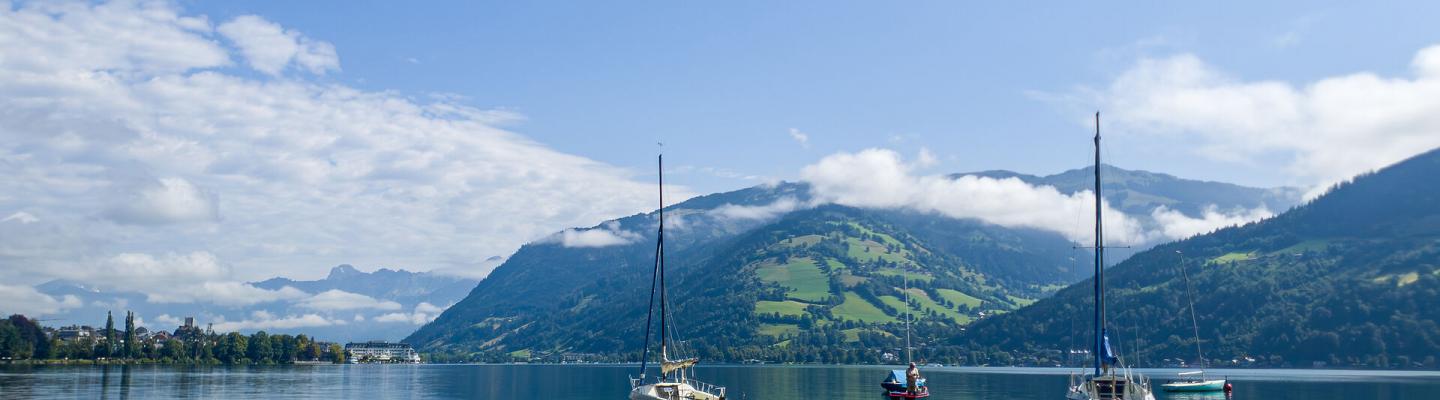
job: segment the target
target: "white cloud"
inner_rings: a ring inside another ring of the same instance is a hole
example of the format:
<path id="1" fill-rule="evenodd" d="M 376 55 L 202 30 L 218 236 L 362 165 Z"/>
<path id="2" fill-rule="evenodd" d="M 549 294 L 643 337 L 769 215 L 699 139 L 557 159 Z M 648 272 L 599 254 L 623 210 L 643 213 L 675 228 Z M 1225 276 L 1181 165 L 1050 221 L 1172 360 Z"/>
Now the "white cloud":
<path id="1" fill-rule="evenodd" d="M 1228 213 L 1219 211 L 1217 207 L 1211 205 L 1203 210 L 1202 215 L 1198 218 L 1189 217 L 1178 211 L 1162 206 L 1155 208 L 1150 215 L 1161 226 L 1161 232 L 1165 237 L 1173 239 L 1181 239 L 1215 231 L 1221 228 L 1240 225 L 1271 217 L 1274 213 L 1263 207 L 1246 210 L 1237 210 Z"/>
<path id="2" fill-rule="evenodd" d="M 218 321 L 214 323 L 213 329 L 218 332 L 233 332 L 255 330 L 278 329 L 289 329 L 346 325 L 346 320 L 332 319 L 316 314 L 290 315 L 279 317 L 267 311 L 254 311 L 250 318 L 239 321 L 226 321 L 222 318 L 218 318 Z"/>
<path id="3" fill-rule="evenodd" d="M 174 329 L 168 327 L 176 327 L 183 326 L 184 321 L 180 318 L 172 316 L 168 314 L 162 314 L 156 318 L 156 322 L 161 325 L 157 325 L 162 329 Z"/>
<path id="4" fill-rule="evenodd" d="M 760 220 L 768 220 L 800 208 L 802 204 L 793 197 L 783 197 L 769 204 L 756 206 L 745 206 L 730 204 L 725 204 L 710 210 L 709 214 L 722 218 L 731 219 Z"/>
<path id="5" fill-rule="evenodd" d="M 427 302 L 420 302 L 415 308 L 415 312 L 421 312 L 438 315 L 440 313 L 445 309 L 434 305 Z"/>
<path id="6" fill-rule="evenodd" d="M 30 317 L 34 317 L 57 313 L 67 309 L 82 307 L 83 303 L 77 296 L 69 295 L 57 298 L 41 293 L 31 286 L 0 284 L 0 314 L 6 315 L 17 314 L 22 314 Z"/>
<path id="7" fill-rule="evenodd" d="M 1440 45 L 1421 49 L 1412 60 L 1412 77 L 1387 77 L 1367 72 L 1329 77 L 1298 85 L 1280 81 L 1246 81 L 1221 71 L 1191 53 L 1157 59 L 1143 59 L 1103 89 L 1091 91 L 1095 98 L 1081 101 L 1102 104 L 1119 133 L 1192 136 L 1201 140 L 1200 154 L 1223 162 L 1240 162 L 1283 169 L 1300 183 L 1323 187 L 1367 171 L 1373 170 L 1440 146 L 1440 86 Z"/>
<path id="8" fill-rule="evenodd" d="M 939 175 L 922 176 L 913 174 L 915 166 L 904 163 L 898 153 L 885 149 L 868 149 L 857 153 L 836 153 L 804 168 L 801 173 L 802 178 L 811 184 L 813 198 L 818 202 L 870 208 L 908 209 L 923 212 L 934 212 L 954 218 L 974 218 L 1001 226 L 1048 230 L 1062 234 L 1074 241 L 1087 243 L 1093 240 L 1094 222 L 1080 216 L 1093 215 L 1094 201 L 1092 192 L 1086 191 L 1073 194 L 1064 194 L 1049 186 L 1033 186 L 1015 178 L 1003 179 L 969 176 L 954 179 Z M 1104 209 L 1107 239 L 1124 243 L 1142 243 L 1149 239 L 1138 221 L 1106 205 Z"/>
<path id="9" fill-rule="evenodd" d="M 653 185 L 635 180 L 632 171 L 558 151 L 494 125 L 515 120 L 513 113 L 476 109 L 446 98 L 424 100 L 394 92 L 372 92 L 302 76 L 279 78 L 228 73 L 231 42 L 258 68 L 282 72 L 289 68 L 329 70 L 332 59 L 312 40 L 258 18 L 236 18 L 217 34 L 204 16 L 187 16 L 171 2 L 58 3 L 30 2 L 0 6 L 0 127 L 0 207 L 44 217 L 31 224 L 0 223 L 0 278 L 27 285 L 70 274 L 124 253 L 161 255 L 200 249 L 234 265 L 234 275 L 203 282 L 228 282 L 320 273 L 335 260 L 377 260 L 425 268 L 465 267 L 494 254 L 509 254 L 527 239 L 653 208 Z M 297 46 L 287 63 L 278 65 L 288 52 L 245 41 L 277 33 Z M 572 238 L 572 243 L 605 242 L 602 232 Z M 670 199 L 690 197 L 682 187 L 669 186 Z"/>
<path id="10" fill-rule="evenodd" d="M 809 135 L 795 128 L 790 128 L 788 132 L 792 139 L 799 143 L 802 147 L 809 148 Z"/>
<path id="11" fill-rule="evenodd" d="M 628 244 L 640 239 L 641 235 L 634 232 L 622 229 L 612 220 L 602 226 L 588 229 L 566 229 L 539 242 L 559 242 L 563 247 L 572 248 L 586 248 L 605 247 Z"/>
<path id="12" fill-rule="evenodd" d="M 322 74 L 329 70 L 339 70 L 339 62 L 334 46 L 327 42 L 313 40 L 293 30 L 287 30 L 276 24 L 256 15 L 243 15 L 217 27 L 218 32 L 237 45 L 251 67 L 259 71 L 272 75 L 278 75 L 292 63 L 312 73 Z"/>
<path id="13" fill-rule="evenodd" d="M 291 300 L 309 296 L 303 292 L 288 286 L 278 290 L 263 289 L 235 280 L 229 267 L 221 262 L 211 253 L 198 251 L 186 254 L 169 253 L 158 257 L 143 253 L 123 253 L 85 265 L 69 267 L 53 273 L 60 277 L 112 292 L 137 292 L 145 294 L 148 301 L 158 303 L 193 303 L 200 302 L 228 306 L 242 306 L 284 300 Z"/>
<path id="14" fill-rule="evenodd" d="M 31 214 L 21 211 L 10 215 L 3 219 L 0 219 L 0 222 L 7 222 L 14 221 L 21 224 L 27 224 L 34 223 L 39 221 L 39 219 Z"/>
<path id="15" fill-rule="evenodd" d="M 920 168 L 926 168 L 934 166 L 938 164 L 938 158 L 927 148 L 922 147 L 919 152 L 916 166 Z"/>
<path id="16" fill-rule="evenodd" d="M 497 256 L 493 256 L 477 262 L 463 263 L 459 265 L 434 269 L 429 272 L 447 276 L 478 280 L 483 279 L 505 262 L 506 258 Z"/>
<path id="17" fill-rule="evenodd" d="M 27 3 L 17 7 L 7 2 L 0 5 L 0 45 L 6 56 L 0 60 L 8 74 L 34 78 L 36 87 L 60 85 L 77 90 L 85 90 L 85 81 L 115 73 L 125 76 L 180 72 L 193 69 L 223 66 L 230 63 L 226 51 L 205 36 L 210 30 L 209 23 L 202 17 L 181 16 L 177 11 L 160 2 L 132 2 L 127 1 L 90 5 L 85 2 L 45 2 Z M 58 71 L 67 71 L 74 79 L 68 86 Z M 87 77 L 86 70 L 95 73 Z"/>
<path id="18" fill-rule="evenodd" d="M 417 305 L 413 313 L 398 312 L 383 314 L 372 319 L 376 322 L 385 323 L 409 323 L 415 325 L 422 325 L 434 320 L 445 309 L 423 302 Z"/>
<path id="19" fill-rule="evenodd" d="M 218 206 L 214 198 L 183 178 L 174 177 L 160 179 L 140 189 L 133 198 L 118 206 L 110 213 L 111 218 L 122 223 L 154 225 L 189 222 L 213 221 L 219 218 Z"/>
<path id="20" fill-rule="evenodd" d="M 365 295 L 336 290 L 330 290 L 296 302 L 297 306 L 316 310 L 329 311 L 357 310 L 364 309 L 387 310 L 397 310 L 403 307 L 394 301 L 380 300 Z"/>

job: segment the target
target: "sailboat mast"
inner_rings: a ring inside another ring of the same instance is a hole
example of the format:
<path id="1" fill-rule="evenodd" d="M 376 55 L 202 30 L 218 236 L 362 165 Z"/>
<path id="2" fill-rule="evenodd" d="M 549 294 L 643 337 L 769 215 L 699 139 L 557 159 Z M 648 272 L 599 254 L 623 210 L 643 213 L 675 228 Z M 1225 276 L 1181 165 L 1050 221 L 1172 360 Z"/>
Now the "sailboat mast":
<path id="1" fill-rule="evenodd" d="M 1103 344 L 1105 331 L 1104 313 L 1105 313 L 1103 274 L 1103 256 L 1104 252 L 1102 220 L 1102 212 L 1100 136 L 1099 111 L 1095 113 L 1095 125 L 1096 129 L 1094 138 L 1095 152 L 1094 190 L 1095 202 L 1095 267 L 1094 294 L 1095 308 L 1094 312 L 1095 326 L 1095 345 L 1094 359 L 1095 375 L 1099 376 L 1102 372 L 1102 366 L 1104 354 Z"/>
<path id="2" fill-rule="evenodd" d="M 912 353 L 910 326 L 912 315 L 910 307 L 910 294 L 908 290 L 908 275 L 902 274 L 904 281 L 906 304 L 906 318 L 905 322 L 906 336 L 906 360 L 907 364 L 913 362 Z"/>
<path id="3" fill-rule="evenodd" d="M 645 325 L 645 339 L 642 351 L 640 374 L 642 380 L 645 378 L 648 361 L 649 346 L 651 334 L 654 310 L 654 305 L 657 282 L 661 280 L 661 274 L 663 263 L 662 259 L 663 237 L 663 154 L 659 154 L 659 161 L 660 169 L 661 203 L 660 233 L 656 245 L 656 262 L 652 271 L 652 285 L 648 302 L 647 303 L 647 317 Z M 662 360 L 663 358 L 663 334 L 662 332 Z M 664 316 L 662 312 L 662 328 L 663 330 Z"/>
<path id="4" fill-rule="evenodd" d="M 1195 335 L 1197 355 L 1202 373 L 1202 380 L 1204 377 L 1203 372 L 1206 367 L 1205 359 L 1201 348 L 1200 337 L 1198 333 L 1198 320 L 1195 309 L 1193 295 L 1193 290 L 1186 268 L 1184 254 L 1177 250 L 1176 252 L 1181 255 L 1180 266 L 1181 270 L 1187 289 L 1187 298 L 1189 302 L 1190 313 L 1192 318 L 1192 327 Z"/>
<path id="5" fill-rule="evenodd" d="M 661 359 L 662 363 L 668 361 L 667 348 L 667 296 L 666 292 L 663 243 L 664 235 L 664 208 L 665 204 L 663 198 L 663 153 L 658 158 L 657 164 L 658 168 L 659 196 L 657 261 L 659 274 L 660 312 L 660 329 Z"/>

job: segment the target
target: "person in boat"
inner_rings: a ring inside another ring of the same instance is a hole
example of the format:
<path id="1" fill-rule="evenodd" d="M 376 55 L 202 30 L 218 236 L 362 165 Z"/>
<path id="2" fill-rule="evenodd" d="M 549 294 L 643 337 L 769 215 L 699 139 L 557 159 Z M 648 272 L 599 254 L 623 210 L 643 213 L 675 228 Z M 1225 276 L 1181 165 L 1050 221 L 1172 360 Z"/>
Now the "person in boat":
<path id="1" fill-rule="evenodd" d="M 921 376 L 917 366 L 914 362 L 910 362 L 907 370 L 906 371 L 906 389 L 908 394 L 918 394 L 919 390 L 917 384 Z"/>

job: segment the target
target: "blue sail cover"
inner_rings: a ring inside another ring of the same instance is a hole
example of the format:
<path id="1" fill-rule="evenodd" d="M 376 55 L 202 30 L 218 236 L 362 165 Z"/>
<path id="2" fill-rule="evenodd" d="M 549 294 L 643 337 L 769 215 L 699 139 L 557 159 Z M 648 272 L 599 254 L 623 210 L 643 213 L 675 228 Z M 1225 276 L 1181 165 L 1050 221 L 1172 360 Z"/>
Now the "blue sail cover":
<path id="1" fill-rule="evenodd" d="M 1103 346 L 1102 350 L 1101 359 L 1104 364 L 1113 365 L 1117 363 L 1118 359 L 1113 350 L 1108 337 L 1108 332 L 1102 334 Z"/>

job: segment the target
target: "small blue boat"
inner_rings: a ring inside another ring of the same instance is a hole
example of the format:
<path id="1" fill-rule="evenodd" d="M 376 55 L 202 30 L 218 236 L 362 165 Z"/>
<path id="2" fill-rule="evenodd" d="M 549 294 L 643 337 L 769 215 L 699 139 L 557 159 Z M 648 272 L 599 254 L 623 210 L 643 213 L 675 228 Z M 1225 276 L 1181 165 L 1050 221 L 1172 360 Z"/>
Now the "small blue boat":
<path id="1" fill-rule="evenodd" d="M 885 391 L 888 398 L 895 399 L 907 399 L 928 398 L 930 395 L 926 386 L 926 379 L 922 377 L 918 379 L 916 384 L 917 388 L 916 393 L 909 393 L 904 369 L 898 370 L 893 370 L 881 384 Z"/>

